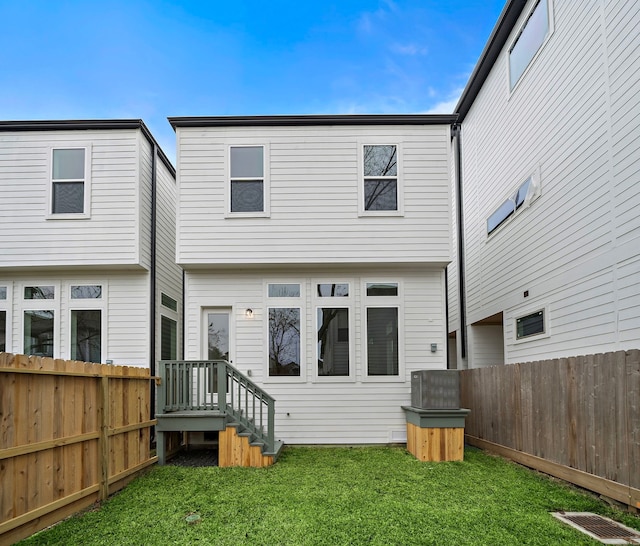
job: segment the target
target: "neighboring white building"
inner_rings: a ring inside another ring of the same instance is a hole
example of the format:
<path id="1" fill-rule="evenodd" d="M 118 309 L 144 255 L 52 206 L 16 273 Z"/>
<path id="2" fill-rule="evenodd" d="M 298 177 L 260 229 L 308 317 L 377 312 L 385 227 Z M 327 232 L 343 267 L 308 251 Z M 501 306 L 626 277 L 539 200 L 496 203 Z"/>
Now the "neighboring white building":
<path id="1" fill-rule="evenodd" d="M 156 359 L 180 357 L 181 331 L 182 271 L 175 263 L 175 170 L 141 120 L 103 120 L 99 121 L 0 121 L 0 351 L 127 365 L 147 366 L 154 370 Z"/>
<path id="2" fill-rule="evenodd" d="M 634 0 L 607 1 L 533 0 L 508 2 L 456 108 L 461 129 L 454 141 L 454 205 L 461 201 L 462 223 L 456 206 L 453 236 L 458 239 L 449 273 L 449 326 L 451 367 L 468 368 L 636 348 L 640 347 L 640 112 L 640 48 L 638 42 L 640 3 Z"/>
<path id="3" fill-rule="evenodd" d="M 407 425 L 401 405 L 410 405 L 410 373 L 417 369 L 446 369 L 445 268 L 451 256 L 450 129 L 454 116 L 342 116 L 209 117 L 169 119 L 177 134 L 178 194 L 177 231 L 177 263 L 185 269 L 185 359 L 227 359 L 277 400 L 275 431 L 283 441 L 296 444 L 405 442 Z"/>

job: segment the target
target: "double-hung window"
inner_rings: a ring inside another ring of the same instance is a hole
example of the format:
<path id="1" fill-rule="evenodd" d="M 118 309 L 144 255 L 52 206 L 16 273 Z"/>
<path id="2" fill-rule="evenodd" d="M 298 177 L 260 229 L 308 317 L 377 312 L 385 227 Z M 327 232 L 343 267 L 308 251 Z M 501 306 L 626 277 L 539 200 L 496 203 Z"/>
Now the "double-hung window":
<path id="1" fill-rule="evenodd" d="M 89 213 L 89 191 L 88 160 L 91 148 L 85 147 L 71 147 L 67 148 L 52 148 L 51 161 L 50 217 L 86 217 Z"/>
<path id="2" fill-rule="evenodd" d="M 400 376 L 400 335 L 399 320 L 400 316 L 399 297 L 399 284 L 395 282 L 366 282 L 365 288 L 366 349 L 367 377 L 386 376 Z"/>
<path id="3" fill-rule="evenodd" d="M 265 146 L 257 145 L 255 146 L 230 146 L 229 151 L 229 211 L 232 215 L 249 216 L 264 216 L 268 214 L 267 179 L 265 175 Z"/>
<path id="4" fill-rule="evenodd" d="M 70 290 L 71 307 L 70 316 L 70 359 L 96 363 L 102 362 L 103 337 L 102 319 L 103 315 L 102 311 L 103 289 L 102 285 L 71 285 Z"/>
<path id="5" fill-rule="evenodd" d="M 268 309 L 268 342 L 269 352 L 268 375 L 272 377 L 301 377 L 302 355 L 303 342 L 301 285 L 297 283 L 269 283 L 267 287 Z"/>
<path id="6" fill-rule="evenodd" d="M 363 176 L 362 207 L 363 212 L 371 212 L 386 213 L 399 211 L 399 184 L 398 151 L 397 145 L 391 144 L 364 144 L 363 149 Z"/>

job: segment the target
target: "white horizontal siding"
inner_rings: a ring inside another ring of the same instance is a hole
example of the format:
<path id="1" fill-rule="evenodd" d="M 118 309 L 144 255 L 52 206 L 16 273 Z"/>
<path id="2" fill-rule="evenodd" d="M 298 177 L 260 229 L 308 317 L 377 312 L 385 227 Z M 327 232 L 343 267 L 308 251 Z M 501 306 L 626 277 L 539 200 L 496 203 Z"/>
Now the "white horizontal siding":
<path id="1" fill-rule="evenodd" d="M 512 362 L 629 347 L 638 309 L 630 301 L 632 289 L 620 263 L 636 264 L 640 251 L 639 189 L 640 153 L 636 138 L 640 131 L 640 55 L 632 37 L 640 22 L 640 5 L 630 0 L 619 2 L 553 0 L 554 31 L 513 92 L 509 92 L 506 69 L 508 60 L 507 47 L 503 50 L 463 124 L 463 163 L 466 289 L 468 324 L 505 311 L 506 361 Z M 540 173 L 541 196 L 487 237 L 485 220 L 530 174 Z M 549 336 L 513 344 L 514 317 L 536 302 L 549 306 Z M 513 33 L 513 39 L 535 2 L 530 1 Z M 635 334 L 635 344 L 640 343 L 640 335 Z"/>
<path id="2" fill-rule="evenodd" d="M 276 398 L 276 435 L 289 443 L 385 443 L 391 441 L 391 435 L 403 437 L 406 424 L 400 405 L 410 403 L 410 372 L 417 369 L 441 369 L 446 367 L 446 328 L 444 316 L 444 286 L 442 270 L 394 268 L 380 266 L 373 269 L 320 268 L 312 270 L 291 268 L 278 272 L 269 270 L 253 273 L 241 270 L 214 273 L 191 271 L 187 273 L 186 312 L 186 358 L 192 359 L 202 358 L 202 308 L 232 308 L 232 336 L 235 340 L 234 365 L 244 373 L 251 371 L 251 377 Z M 401 283 L 404 294 L 401 304 L 404 333 L 403 353 L 404 373 L 400 381 L 371 382 L 365 379 L 362 321 L 364 306 L 361 283 L 365 280 L 396 279 Z M 315 299 L 313 295 L 316 280 L 332 282 L 350 282 L 353 328 L 351 338 L 355 376 L 351 382 L 314 380 L 315 344 Z M 302 326 L 306 340 L 303 349 L 303 380 L 294 382 L 267 377 L 268 353 L 266 334 L 267 307 L 273 305 L 265 295 L 265 285 L 269 282 L 300 282 L 304 293 L 301 300 L 290 305 L 302 307 Z M 255 314 L 251 320 L 245 317 L 246 308 L 251 308 Z M 430 343 L 438 343 L 437 353 L 430 353 Z"/>
<path id="3" fill-rule="evenodd" d="M 448 134 L 448 126 L 403 127 L 302 127 L 178 129 L 179 196 L 178 217 L 178 261 L 182 264 L 362 262 L 448 262 L 450 257 L 450 217 Z M 362 139 L 374 143 L 396 143 L 402 146 L 403 157 L 404 217 L 358 217 L 359 153 Z M 267 167 L 270 178 L 270 218 L 225 218 L 225 186 L 228 182 L 225 170 L 225 155 L 229 144 L 269 144 Z"/>
<path id="4" fill-rule="evenodd" d="M 110 131 L 0 132 L 0 266 L 44 266 L 134 264 L 139 263 L 136 231 L 138 211 L 137 182 L 137 131 Z M 73 220 L 48 219 L 47 198 L 50 183 L 49 156 L 51 147 L 91 145 L 91 173 L 90 218 Z"/>

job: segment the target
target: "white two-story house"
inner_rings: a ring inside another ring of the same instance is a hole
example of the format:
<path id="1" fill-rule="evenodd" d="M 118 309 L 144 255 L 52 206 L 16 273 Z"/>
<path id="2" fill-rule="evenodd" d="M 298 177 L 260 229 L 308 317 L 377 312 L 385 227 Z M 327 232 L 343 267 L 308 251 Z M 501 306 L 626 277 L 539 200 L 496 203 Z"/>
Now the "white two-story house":
<path id="1" fill-rule="evenodd" d="M 449 328 L 451 361 L 460 368 L 529 361 L 636 348 L 640 347 L 640 98 L 640 53 L 637 30 L 640 26 L 640 4 L 636 1 L 510 0 L 506 6 L 456 108 L 460 127 L 455 133 L 453 152 L 454 253 L 449 272 Z"/>
<path id="2" fill-rule="evenodd" d="M 179 357 L 181 338 L 182 270 L 175 264 L 175 170 L 143 122 L 139 120 L 99 120 L 91 121 L 0 121 L 0 351 L 95 362 L 154 367 L 156 359 Z"/>
<path id="3" fill-rule="evenodd" d="M 445 268 L 451 257 L 450 129 L 454 116 L 408 115 L 329 116 L 185 117 L 168 118 L 177 133 L 177 262 L 185 271 L 185 359 L 228 360 L 276 399 L 275 427 L 278 438 L 292 444 L 405 442 L 406 424 L 402 406 L 410 404 L 410 373 L 417 369 L 446 369 Z"/>

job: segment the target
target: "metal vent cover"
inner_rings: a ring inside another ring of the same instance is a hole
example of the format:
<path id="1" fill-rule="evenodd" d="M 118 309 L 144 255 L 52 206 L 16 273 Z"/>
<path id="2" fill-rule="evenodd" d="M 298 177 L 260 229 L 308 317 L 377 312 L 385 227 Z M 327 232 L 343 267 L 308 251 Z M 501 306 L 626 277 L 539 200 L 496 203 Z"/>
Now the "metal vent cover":
<path id="1" fill-rule="evenodd" d="M 587 512 L 555 512 L 553 516 L 589 536 L 605 544 L 617 545 L 640 544 L 640 532 L 625 526 L 608 518 Z"/>

